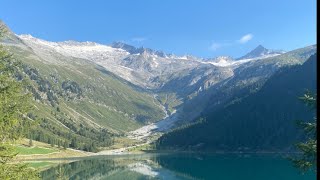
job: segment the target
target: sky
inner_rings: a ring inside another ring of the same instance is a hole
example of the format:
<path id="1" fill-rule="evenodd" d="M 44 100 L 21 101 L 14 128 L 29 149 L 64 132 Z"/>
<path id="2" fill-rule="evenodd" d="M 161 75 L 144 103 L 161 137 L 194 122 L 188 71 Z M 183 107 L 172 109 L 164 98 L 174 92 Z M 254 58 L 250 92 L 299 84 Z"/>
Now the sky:
<path id="1" fill-rule="evenodd" d="M 51 41 L 64 41 L 69 40 L 97 42 L 103 44 L 110 44 L 115 41 L 121 41 L 139 47 L 146 47 L 178 55 L 191 55 L 206 58 L 224 55 L 235 57 L 240 57 L 260 44 L 267 48 L 287 51 L 311 45 L 316 44 L 316 0 L 184 0 L 54 0 L 30 0 L 26 1 L 16 0 L 0 0 L 0 18 L 17 34 L 30 34 L 35 37 Z"/>

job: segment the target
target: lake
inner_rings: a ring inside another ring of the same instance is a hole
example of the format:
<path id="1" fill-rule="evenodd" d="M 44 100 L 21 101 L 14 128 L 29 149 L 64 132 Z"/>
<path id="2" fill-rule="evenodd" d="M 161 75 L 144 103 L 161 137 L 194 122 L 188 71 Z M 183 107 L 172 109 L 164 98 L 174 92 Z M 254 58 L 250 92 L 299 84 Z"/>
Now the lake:
<path id="1" fill-rule="evenodd" d="M 69 179 L 73 180 L 84 179 L 127 180 L 159 179 L 170 180 L 247 180 L 309 180 L 313 180 L 317 178 L 314 172 L 310 172 L 303 174 L 293 167 L 290 161 L 280 155 L 269 155 L 229 154 L 142 154 L 140 155 L 104 156 L 99 156 L 87 158 L 76 159 L 72 162 L 58 164 L 51 168 L 41 172 L 42 179 Z"/>

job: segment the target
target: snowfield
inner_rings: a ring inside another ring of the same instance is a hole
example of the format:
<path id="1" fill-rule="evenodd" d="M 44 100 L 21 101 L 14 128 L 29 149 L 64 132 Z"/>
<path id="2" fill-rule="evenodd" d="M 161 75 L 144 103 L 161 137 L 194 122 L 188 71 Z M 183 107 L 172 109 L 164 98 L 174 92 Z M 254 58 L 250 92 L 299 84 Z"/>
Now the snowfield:
<path id="1" fill-rule="evenodd" d="M 174 55 L 152 50 L 147 48 L 137 48 L 124 44 L 116 46 L 99 44 L 94 42 L 78 42 L 74 41 L 52 42 L 36 38 L 30 35 L 17 35 L 24 43 L 30 47 L 46 62 L 62 65 L 66 62 L 58 61 L 51 56 L 58 53 L 64 56 L 88 60 L 103 67 L 107 70 L 132 83 L 147 89 L 159 89 L 171 79 L 161 77 L 171 77 L 184 71 L 190 71 L 199 69 L 207 69 L 213 66 L 235 68 L 240 65 L 251 61 L 279 55 L 281 54 L 274 54 L 262 53 L 261 56 L 255 58 L 235 60 L 227 56 L 220 56 L 206 62 L 203 58 L 194 57 L 189 55 L 179 56 Z M 124 46 L 131 47 L 126 49 Z"/>

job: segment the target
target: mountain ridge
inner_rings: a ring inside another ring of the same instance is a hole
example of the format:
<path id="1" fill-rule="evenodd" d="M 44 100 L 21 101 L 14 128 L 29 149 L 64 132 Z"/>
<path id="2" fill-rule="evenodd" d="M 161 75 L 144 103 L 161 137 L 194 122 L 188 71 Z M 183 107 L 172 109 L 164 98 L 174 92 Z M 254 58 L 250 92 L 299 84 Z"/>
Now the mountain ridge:
<path id="1" fill-rule="evenodd" d="M 38 140 L 45 132 L 58 139 L 67 140 L 67 132 L 71 133 L 74 139 L 81 141 L 79 147 L 84 149 L 84 142 L 88 143 L 91 137 L 97 143 L 97 137 L 91 133 L 83 133 L 84 129 L 88 132 L 92 129 L 110 132 L 109 137 L 123 137 L 133 130 L 145 127 L 166 119 L 175 118 L 167 128 L 151 129 L 150 135 L 159 133 L 163 129 L 170 130 L 170 128 L 182 125 L 191 122 L 208 108 L 216 109 L 222 107 L 240 96 L 245 96 L 260 89 L 269 77 L 283 67 L 301 64 L 316 51 L 316 46 L 305 47 L 276 56 L 261 59 L 257 58 L 240 60 L 236 60 L 230 57 L 218 57 L 207 62 L 192 56 L 181 57 L 163 53 L 147 48 L 139 48 L 121 43 L 111 45 L 105 45 L 92 42 L 78 42 L 74 41 L 52 42 L 25 35 L 16 35 L 9 30 L 6 36 L 1 40 L 1 44 L 5 46 L 26 66 L 21 74 L 31 79 L 32 84 L 30 88 L 35 100 L 35 106 L 39 108 L 37 116 L 44 118 L 38 133 Z M 142 132 L 138 131 L 137 136 Z M 112 142 L 109 138 L 108 143 Z"/>
<path id="2" fill-rule="evenodd" d="M 235 59 L 238 60 L 249 59 L 260 58 L 264 58 L 271 57 L 283 54 L 284 52 L 285 54 L 285 51 L 275 50 L 271 50 L 267 49 L 261 45 L 258 45 L 258 46 L 243 56 L 240 56 L 242 57 Z"/>
<path id="3" fill-rule="evenodd" d="M 51 43 L 57 43 L 57 44 L 74 46 L 79 45 L 104 46 L 113 48 L 117 49 L 121 49 L 131 54 L 139 54 L 146 53 L 156 55 L 163 58 L 174 58 L 184 60 L 194 60 L 207 62 L 214 61 L 217 59 L 226 58 L 232 60 L 256 59 L 263 58 L 271 57 L 275 56 L 280 55 L 286 52 L 287 51 L 279 50 L 272 50 L 268 49 L 261 45 L 259 45 L 244 55 L 238 58 L 234 58 L 230 56 L 226 55 L 227 56 L 219 56 L 208 58 L 204 58 L 191 55 L 187 55 L 179 56 L 171 53 L 167 53 L 163 51 L 159 50 L 156 50 L 142 46 L 138 47 L 123 42 L 117 41 L 115 41 L 109 44 L 104 44 L 98 43 L 91 41 L 84 41 L 68 40 L 56 42 L 44 40 L 33 36 L 30 34 L 19 34 L 21 35 L 14 34 L 17 36 L 23 39 L 32 39 L 39 40 Z"/>
<path id="4" fill-rule="evenodd" d="M 206 121 L 199 121 L 198 123 L 186 125 L 168 133 L 158 139 L 157 143 L 158 149 L 178 149 L 183 150 L 229 152 L 259 152 L 263 151 L 280 152 L 295 151 L 293 144 L 304 138 L 302 130 L 298 128 L 296 121 L 302 121 L 306 122 L 311 121 L 315 113 L 298 100 L 305 92 L 306 88 L 313 92 L 316 90 L 316 74 L 317 54 L 310 57 L 304 64 L 287 67 L 282 68 L 269 78 L 260 90 L 248 96 L 244 96 L 236 98 L 220 109 L 207 109 L 205 113 L 201 116 Z"/>

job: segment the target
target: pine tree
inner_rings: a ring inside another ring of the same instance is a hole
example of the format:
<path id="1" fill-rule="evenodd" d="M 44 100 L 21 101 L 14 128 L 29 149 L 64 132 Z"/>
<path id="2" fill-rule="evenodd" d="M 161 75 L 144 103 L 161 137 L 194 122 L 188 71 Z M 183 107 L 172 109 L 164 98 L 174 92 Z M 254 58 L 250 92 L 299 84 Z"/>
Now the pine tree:
<path id="1" fill-rule="evenodd" d="M 27 114 L 30 109 L 29 101 L 31 97 L 25 93 L 22 83 L 13 78 L 14 73 L 18 68 L 19 63 L 13 59 L 13 56 L 6 51 L 3 46 L 0 45 L 0 133 L 0 179 L 39 179 L 38 173 L 24 164 L 18 163 L 12 163 L 15 155 L 14 148 L 11 144 L 16 140 L 20 139 L 27 131 L 32 123 L 27 117 Z M 0 38 L 4 36 L 5 27 L 0 25 Z"/>
<path id="2" fill-rule="evenodd" d="M 308 137 L 308 139 L 306 142 L 302 142 L 295 145 L 302 153 L 301 157 L 293 158 L 291 159 L 296 167 L 302 170 L 302 171 L 306 171 L 312 169 L 316 171 L 317 161 L 317 135 L 316 137 L 317 132 L 316 128 L 317 124 L 317 119 L 315 116 L 313 121 L 304 123 L 300 123 L 306 133 Z M 317 94 L 313 95 L 309 92 L 307 92 L 304 96 L 300 98 L 304 103 L 312 109 L 316 109 L 317 104 L 316 103 L 316 95 Z"/>

